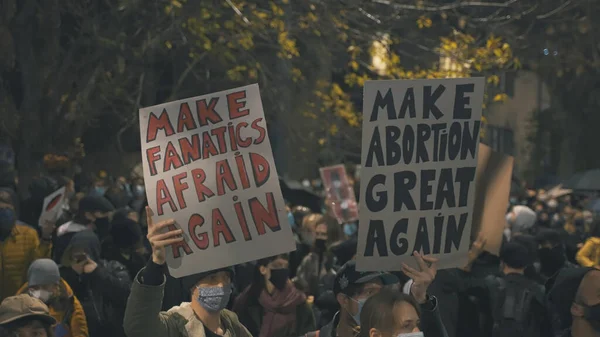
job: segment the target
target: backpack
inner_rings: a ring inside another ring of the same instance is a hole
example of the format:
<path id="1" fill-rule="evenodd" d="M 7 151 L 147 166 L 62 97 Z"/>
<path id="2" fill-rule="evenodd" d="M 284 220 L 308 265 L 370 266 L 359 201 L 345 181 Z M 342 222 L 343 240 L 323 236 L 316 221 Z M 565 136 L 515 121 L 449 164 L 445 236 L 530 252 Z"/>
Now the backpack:
<path id="1" fill-rule="evenodd" d="M 531 311 L 532 307 L 532 303 L 536 300 L 536 294 L 532 289 L 525 287 L 507 287 L 505 279 L 497 278 L 498 290 L 495 297 L 492 301 L 492 306 L 493 324 L 492 337 L 538 337 L 541 331 L 537 317 L 535 317 L 535 313 Z"/>

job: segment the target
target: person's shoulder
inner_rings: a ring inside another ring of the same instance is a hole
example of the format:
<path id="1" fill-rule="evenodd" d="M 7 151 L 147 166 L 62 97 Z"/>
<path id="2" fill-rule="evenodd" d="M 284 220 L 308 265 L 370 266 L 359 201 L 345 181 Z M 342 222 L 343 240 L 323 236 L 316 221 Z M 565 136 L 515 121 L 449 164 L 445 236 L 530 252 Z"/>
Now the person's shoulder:
<path id="1" fill-rule="evenodd" d="M 15 226 L 16 231 L 17 235 L 27 239 L 30 239 L 35 237 L 39 237 L 37 231 L 33 227 L 23 224 L 16 223 Z"/>

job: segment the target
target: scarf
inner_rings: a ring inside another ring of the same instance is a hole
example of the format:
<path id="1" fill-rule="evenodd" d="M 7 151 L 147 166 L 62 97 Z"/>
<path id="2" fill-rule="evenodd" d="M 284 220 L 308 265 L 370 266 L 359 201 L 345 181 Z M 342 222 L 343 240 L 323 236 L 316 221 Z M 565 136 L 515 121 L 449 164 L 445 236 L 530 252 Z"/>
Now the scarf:
<path id="1" fill-rule="evenodd" d="M 300 292 L 289 282 L 283 290 L 275 289 L 272 295 L 269 295 L 266 290 L 263 290 L 258 299 L 259 303 L 263 309 L 263 317 L 260 329 L 259 337 L 270 337 L 279 330 L 289 326 L 295 326 L 296 322 L 296 308 L 300 305 L 306 302 L 306 296 Z"/>

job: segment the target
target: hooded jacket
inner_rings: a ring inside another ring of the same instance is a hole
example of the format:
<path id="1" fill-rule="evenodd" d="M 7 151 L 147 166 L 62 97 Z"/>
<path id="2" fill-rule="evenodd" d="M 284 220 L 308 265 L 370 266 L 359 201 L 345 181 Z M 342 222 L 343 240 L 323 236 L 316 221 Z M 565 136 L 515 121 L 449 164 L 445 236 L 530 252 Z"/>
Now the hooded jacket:
<path id="1" fill-rule="evenodd" d="M 185 302 L 165 312 L 161 312 L 161 304 L 163 297 L 166 280 L 164 276 L 161 286 L 156 286 L 141 284 L 136 276 L 131 289 L 131 294 L 128 300 L 124 321 L 124 326 L 127 336 L 162 337 L 207 337 L 203 324 L 196 316 L 190 304 Z M 224 337 L 253 337 L 246 328 L 240 323 L 236 314 L 227 310 L 220 311 L 221 321 L 225 328 Z M 138 275 L 143 273 L 144 269 Z"/>
<path id="2" fill-rule="evenodd" d="M 122 319 L 131 283 L 127 269 L 121 264 L 115 261 L 108 261 L 100 259 L 101 248 L 100 241 L 93 231 L 85 230 L 74 235 L 62 258 L 60 271 L 63 278 L 72 288 L 75 295 L 80 301 L 85 312 L 91 337 L 104 336 L 124 336 L 122 325 Z M 78 275 L 70 266 L 71 253 L 73 249 L 83 249 L 90 259 L 97 263 L 98 267 L 91 273 Z"/>
<path id="3" fill-rule="evenodd" d="M 600 265 L 600 237 L 591 237 L 585 242 L 584 246 L 580 249 L 576 255 L 576 259 L 579 264 L 584 267 L 592 267 Z"/>
<path id="4" fill-rule="evenodd" d="M 26 281 L 25 277 L 30 264 L 35 260 L 41 258 L 49 258 L 52 247 L 51 243 L 39 240 L 38 235 L 35 229 L 24 225 L 16 224 L 13 228 L 10 236 L 3 241 L 0 241 L 0 301 L 9 296 L 15 295 L 20 286 Z"/>
<path id="5" fill-rule="evenodd" d="M 68 327 L 68 334 L 63 337 L 89 337 L 88 329 L 86 317 L 82 305 L 74 294 L 71 288 L 64 279 L 61 279 L 59 284 L 60 294 L 59 296 L 60 302 L 55 304 L 52 302 L 48 304 L 50 314 L 59 324 L 62 323 Z M 28 285 L 26 282 L 17 293 L 18 294 L 25 293 L 28 289 Z"/>

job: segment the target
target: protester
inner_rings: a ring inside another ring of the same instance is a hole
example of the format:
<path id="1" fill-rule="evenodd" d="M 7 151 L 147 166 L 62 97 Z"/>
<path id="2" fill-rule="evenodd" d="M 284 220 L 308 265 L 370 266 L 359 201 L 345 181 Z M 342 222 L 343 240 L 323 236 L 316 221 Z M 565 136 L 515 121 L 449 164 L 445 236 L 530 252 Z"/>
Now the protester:
<path id="1" fill-rule="evenodd" d="M 131 279 L 145 266 L 146 262 L 149 257 L 143 244 L 143 238 L 141 229 L 138 223 L 128 217 L 118 216 L 114 216 L 111 226 L 110 235 L 104 242 L 102 246 L 102 256 L 107 260 L 111 260 L 119 262 L 127 268 Z"/>
<path id="2" fill-rule="evenodd" d="M 36 230 L 28 226 L 22 225 L 17 223 L 17 218 L 12 200 L 9 194 L 0 192 L 0 300 L 15 294 L 24 282 L 30 263 L 39 258 L 50 257 L 52 246 L 51 241 L 54 228 L 54 224 L 49 222 L 42 224 L 41 231 L 41 242 Z"/>
<path id="3" fill-rule="evenodd" d="M 88 337 L 88 332 L 87 321 L 83 308 L 70 287 L 60 276 L 59 268 L 53 260 L 49 259 L 38 259 L 30 265 L 27 275 L 27 282 L 16 294 L 26 293 L 42 301 L 48 306 L 50 315 L 55 319 L 57 323 L 53 328 L 54 337 Z"/>
<path id="4" fill-rule="evenodd" d="M 122 324 L 125 305 L 131 284 L 128 271 L 123 265 L 116 261 L 109 261 L 101 259 L 101 244 L 95 233 L 90 230 L 79 231 L 74 235 L 62 258 L 60 271 L 61 275 L 73 289 L 74 293 L 81 302 L 88 322 L 89 333 L 90 337 L 109 336 L 124 336 Z"/>
<path id="5" fill-rule="evenodd" d="M 165 247 L 183 240 L 181 230 L 162 232 L 175 223 L 171 219 L 154 224 L 152 218 L 153 212 L 147 207 L 148 238 L 152 246 L 152 257 L 145 268 L 140 271 L 134 280 L 125 313 L 124 326 L 127 336 L 166 337 L 212 337 L 216 336 L 233 337 L 248 337 L 252 336 L 240 322 L 234 313 L 225 309 L 230 299 L 232 288 L 233 268 L 224 268 L 185 277 L 183 282 L 184 286 L 191 294 L 192 302 L 186 302 L 165 312 L 160 312 L 166 279 L 164 273 L 166 258 Z"/>
<path id="6" fill-rule="evenodd" d="M 0 333 L 4 330 L 7 336 L 11 337 L 15 336 L 20 337 L 54 337 L 52 326 L 57 322 L 49 313 L 48 307 L 40 300 L 25 294 L 5 298 L 0 305 Z"/>
<path id="7" fill-rule="evenodd" d="M 113 205 L 105 198 L 100 196 L 87 196 L 81 199 L 78 207 L 78 211 L 73 220 L 61 225 L 57 230 L 56 236 L 54 244 L 53 259 L 57 262 L 61 261 L 64 251 L 74 235 L 79 232 L 89 229 L 94 230 L 98 235 L 101 241 L 107 237 L 110 230 L 110 215 L 115 210 Z"/>
<path id="8" fill-rule="evenodd" d="M 233 310 L 238 316 L 241 322 L 250 332 L 252 336 L 263 337 L 275 337 L 300 336 L 316 329 L 314 314 L 307 302 L 307 297 L 295 288 L 289 278 L 289 264 L 287 255 L 280 255 L 259 260 L 256 265 L 252 284 L 238 297 L 234 305 Z"/>
<path id="9" fill-rule="evenodd" d="M 360 316 L 360 332 L 359 337 L 409 337 L 413 337 L 424 336 L 419 328 L 420 320 L 420 307 L 413 297 L 394 290 L 385 289 L 369 298 L 365 303 Z"/>
<path id="10" fill-rule="evenodd" d="M 561 269 L 567 268 L 577 267 L 567 260 L 565 248 L 562 242 L 560 233 L 558 231 L 551 229 L 543 229 L 535 236 L 539 245 L 538 251 L 539 263 L 540 266 L 539 271 L 540 276 L 544 282 L 547 291 L 551 289 L 555 281 L 556 276 Z"/>
<path id="11" fill-rule="evenodd" d="M 600 221 L 596 221 L 592 226 L 591 238 L 590 236 L 585 243 L 577 253 L 576 258 L 577 262 L 582 266 L 587 267 L 600 267 Z"/>

